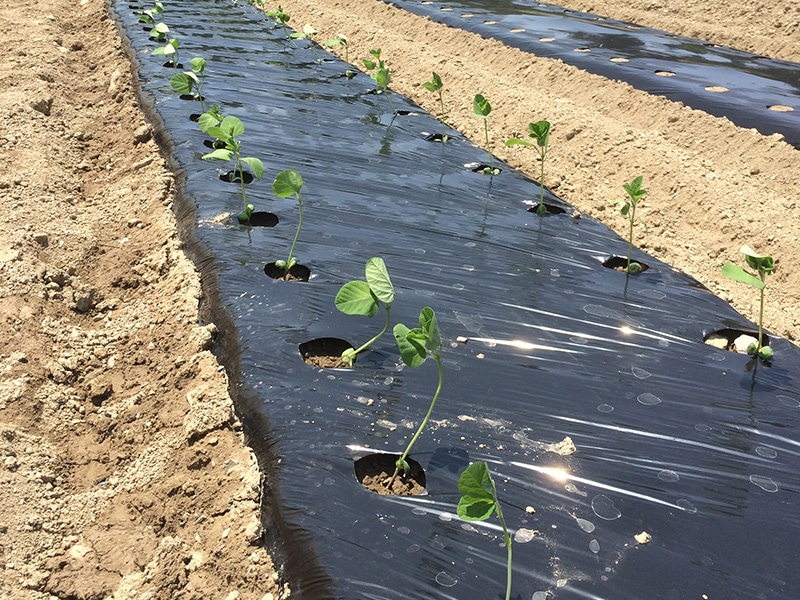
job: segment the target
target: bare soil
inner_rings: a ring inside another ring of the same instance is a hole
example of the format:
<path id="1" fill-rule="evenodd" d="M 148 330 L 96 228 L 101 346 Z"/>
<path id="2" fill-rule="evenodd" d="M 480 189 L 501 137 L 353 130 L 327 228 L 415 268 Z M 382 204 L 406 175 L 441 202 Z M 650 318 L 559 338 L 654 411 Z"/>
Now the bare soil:
<path id="1" fill-rule="evenodd" d="M 6 0 L 0 7 L 0 156 L 4 168 L 0 174 L 0 332 L 5 345 L 0 351 L 0 597 L 13 599 L 282 598 L 290 595 L 265 547 L 260 508 L 266 482 L 246 444 L 228 389 L 228 376 L 211 352 L 218 327 L 204 319 L 204 286 L 179 235 L 173 207 L 179 183 L 135 92 L 129 60 L 102 0 Z M 778 258 L 778 271 L 769 283 L 766 322 L 770 331 L 796 341 L 800 335 L 798 152 L 776 135 L 768 137 L 618 83 L 407 14 L 379 0 L 287 0 L 282 3 L 296 27 L 311 22 L 324 40 L 345 33 L 353 61 L 380 46 L 394 74 L 392 86 L 438 115 L 437 99 L 420 85 L 436 70 L 444 79 L 447 122 L 480 143 L 482 131 L 471 111 L 471 97 L 480 91 L 493 102 L 492 136 L 498 156 L 536 176 L 534 158 L 522 149 L 506 149 L 499 140 L 524 134 L 529 121 L 545 118 L 555 124 L 546 184 L 581 211 L 623 232 L 625 223 L 610 204 L 626 181 L 641 173 L 649 194 L 640 208 L 639 246 L 696 278 L 752 319 L 757 300 L 751 291 L 718 275 L 724 260 L 740 261 L 739 246 L 747 243 Z M 565 2 L 569 6 L 787 59 L 800 60 L 799 5 L 783 0 L 765 0 L 750 4 L 720 0 L 625 1 Z"/>

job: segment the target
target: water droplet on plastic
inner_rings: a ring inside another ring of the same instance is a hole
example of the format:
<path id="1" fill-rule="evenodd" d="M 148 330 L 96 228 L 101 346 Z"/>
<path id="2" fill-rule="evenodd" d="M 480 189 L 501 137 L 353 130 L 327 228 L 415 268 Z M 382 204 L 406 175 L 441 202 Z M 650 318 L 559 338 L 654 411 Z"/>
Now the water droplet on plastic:
<path id="1" fill-rule="evenodd" d="M 759 487 L 765 491 L 771 493 L 777 492 L 779 488 L 778 486 L 771 478 L 763 476 L 755 475 L 751 475 L 749 479 L 755 485 Z"/>
<path id="2" fill-rule="evenodd" d="M 413 251 L 417 254 L 424 254 L 426 253 L 425 249 L 419 248 L 418 248 Z"/>
<path id="3" fill-rule="evenodd" d="M 529 542 L 533 539 L 535 535 L 535 531 L 530 529 L 525 528 L 521 528 L 516 531 L 514 538 L 514 543 L 525 543 Z"/>
<path id="4" fill-rule="evenodd" d="M 430 547 L 436 550 L 443 550 L 445 547 L 444 543 L 442 543 L 439 539 L 435 539 L 430 541 Z"/>
<path id="5" fill-rule="evenodd" d="M 592 509 L 595 515 L 605 520 L 614 520 L 621 517 L 621 513 L 615 506 L 612 500 L 606 496 L 601 494 L 594 497 L 591 502 Z"/>
<path id="6" fill-rule="evenodd" d="M 600 544 L 596 539 L 592 539 L 589 544 L 589 550 L 595 554 L 599 553 L 600 548 Z"/>
<path id="7" fill-rule="evenodd" d="M 595 525 L 590 521 L 581 518 L 577 518 L 576 521 L 582 530 L 588 533 L 592 533 L 595 529 Z"/>
<path id="8" fill-rule="evenodd" d="M 384 379 L 384 385 L 390 385 L 394 383 L 394 377 L 389 376 Z"/>
<path id="9" fill-rule="evenodd" d="M 677 500 L 676 504 L 682 509 L 688 513 L 693 514 L 697 512 L 696 508 L 690 501 L 681 498 Z"/>
<path id="10" fill-rule="evenodd" d="M 660 398 L 651 393 L 647 392 L 647 393 L 640 394 L 637 398 L 638 402 L 644 405 L 650 406 L 658 404 L 662 402 Z"/>
<path id="11" fill-rule="evenodd" d="M 440 585 L 444 587 L 452 587 L 456 585 L 457 579 L 444 571 L 440 571 L 435 577 L 436 582 Z"/>
<path id="12" fill-rule="evenodd" d="M 794 408 L 800 407 L 800 402 L 796 399 L 789 396 L 783 395 L 778 395 L 777 397 L 780 402 L 785 406 L 789 407 Z"/>
<path id="13" fill-rule="evenodd" d="M 465 287 L 464 285 L 459 283 L 454 283 L 456 284 L 452 284 L 452 288 L 460 291 L 464 289 Z"/>
<path id="14" fill-rule="evenodd" d="M 755 452 L 760 456 L 767 458 L 777 458 L 777 453 L 774 449 L 766 447 L 760 446 L 755 448 Z"/>
<path id="15" fill-rule="evenodd" d="M 393 558 L 393 554 L 391 552 L 387 551 L 382 553 L 382 557 L 386 559 L 391 559 Z"/>
<path id="16" fill-rule="evenodd" d="M 643 369 L 636 367 L 632 367 L 631 371 L 634 376 L 638 379 L 645 379 L 650 377 L 651 373 Z"/>
<path id="17" fill-rule="evenodd" d="M 658 478 L 665 482 L 677 482 L 680 478 L 678 473 L 672 470 L 664 469 L 658 473 Z"/>
<path id="18" fill-rule="evenodd" d="M 410 528 L 403 526 L 397 528 L 397 532 L 401 534 L 409 534 L 410 532 Z"/>
<path id="19" fill-rule="evenodd" d="M 420 550 L 420 546 L 417 544 L 410 544 L 406 550 L 408 553 L 412 553 L 416 552 Z"/>
<path id="20" fill-rule="evenodd" d="M 548 596 L 548 592 L 546 591 L 536 591 L 532 596 L 531 600 L 547 600 Z"/>
<path id="21" fill-rule="evenodd" d="M 608 404 L 602 404 L 597 407 L 597 411 L 604 413 L 609 413 L 613 411 L 614 407 Z"/>
<path id="22" fill-rule="evenodd" d="M 475 269 L 475 265 L 465 264 L 464 263 L 463 268 L 468 271 L 474 271 Z"/>
<path id="23" fill-rule="evenodd" d="M 447 513 L 443 512 L 438 515 L 438 518 L 442 521 L 448 522 L 452 521 L 453 516 L 451 513 Z"/>

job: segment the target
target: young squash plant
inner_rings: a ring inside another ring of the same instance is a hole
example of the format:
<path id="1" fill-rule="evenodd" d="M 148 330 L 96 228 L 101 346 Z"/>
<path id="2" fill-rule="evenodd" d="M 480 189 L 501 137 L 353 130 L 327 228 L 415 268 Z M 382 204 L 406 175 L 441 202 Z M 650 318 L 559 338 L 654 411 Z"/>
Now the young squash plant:
<path id="1" fill-rule="evenodd" d="M 494 175 L 499 173 L 499 169 L 494 169 L 493 158 L 490 142 L 489 135 L 488 121 L 492 108 L 487 99 L 481 94 L 476 94 L 473 101 L 473 112 L 475 116 L 483 121 L 485 137 L 486 148 L 489 155 L 489 166 L 483 169 L 484 174 Z"/>
<path id="2" fill-rule="evenodd" d="M 339 47 L 343 47 L 345 55 L 345 62 L 349 63 L 349 40 L 344 34 L 338 33 L 336 37 L 325 42 L 325 46 L 330 48 Z"/>
<path id="3" fill-rule="evenodd" d="M 412 448 L 429 422 L 442 388 L 443 379 L 442 356 L 442 343 L 435 313 L 430 307 L 426 307 L 421 310 L 419 317 L 419 327 L 411 329 L 401 323 L 396 324 L 392 330 L 403 361 L 407 365 L 411 367 L 417 367 L 424 363 L 429 355 L 436 361 L 438 370 L 438 383 L 427 412 L 423 420 L 401 456 L 396 462 L 394 472 L 386 486 L 390 491 L 401 469 L 406 477 L 410 471 L 410 466 L 406 460 Z"/>
<path id="4" fill-rule="evenodd" d="M 202 95 L 202 88 L 205 82 L 205 73 L 206 62 L 204 58 L 200 57 L 193 57 L 190 63 L 191 71 L 187 71 L 173 75 L 170 81 L 171 87 L 180 94 L 190 95 L 195 99 L 199 101 L 201 106 L 201 113 L 205 113 L 204 99 Z"/>
<path id="5" fill-rule="evenodd" d="M 199 127 L 203 130 L 204 125 L 210 125 L 205 131 L 220 142 L 224 143 L 224 147 L 216 149 L 201 158 L 208 159 L 231 161 L 234 165 L 229 177 L 232 184 L 238 179 L 241 185 L 243 211 L 238 215 L 240 222 L 248 222 L 254 209 L 253 205 L 247 203 L 245 184 L 244 165 L 246 164 L 255 178 L 260 180 L 263 176 L 264 168 L 262 161 L 255 157 L 243 157 L 241 153 L 241 142 L 240 137 L 245 133 L 245 128 L 241 120 L 232 116 L 226 116 L 215 125 L 211 125 L 208 120 L 216 118 L 206 113 L 200 117 Z"/>
<path id="6" fill-rule="evenodd" d="M 164 46 L 161 46 L 152 51 L 152 55 L 164 55 L 168 60 L 171 68 L 179 68 L 178 55 L 178 50 L 180 46 L 180 42 L 176 37 L 168 40 Z"/>
<path id="7" fill-rule="evenodd" d="M 449 138 L 445 133 L 445 110 L 443 100 L 443 83 L 440 76 L 436 72 L 432 72 L 432 78 L 430 81 L 422 83 L 425 89 L 432 93 L 437 93 L 440 105 L 440 119 L 442 123 L 441 143 L 446 143 Z"/>
<path id="8" fill-rule="evenodd" d="M 281 5 L 278 5 L 277 10 L 265 12 L 266 16 L 274 20 L 274 24 L 273 28 L 280 26 L 282 27 L 287 37 L 292 43 L 294 45 L 290 32 L 287 25 L 291 18 L 289 14 L 284 11 Z"/>
<path id="9" fill-rule="evenodd" d="M 613 201 L 613 205 L 618 205 L 622 216 L 627 218 L 629 223 L 628 247 L 626 271 L 629 274 L 636 274 L 643 270 L 641 263 L 631 261 L 633 242 L 634 225 L 636 224 L 635 212 L 639 202 L 647 194 L 647 190 L 642 188 L 643 176 L 637 176 L 628 184 L 623 184 L 623 188 L 628 195 L 628 199 L 618 199 Z"/>
<path id="10" fill-rule="evenodd" d="M 155 0 L 153 8 L 134 12 L 138 17 L 138 21 L 146 25 L 155 25 L 157 18 L 164 13 L 164 8 L 162 2 Z"/>
<path id="11" fill-rule="evenodd" d="M 169 33 L 169 28 L 166 24 L 162 22 L 154 23 L 154 24 L 149 33 L 149 38 L 157 42 L 167 42 L 167 36 Z"/>
<path id="12" fill-rule="evenodd" d="M 551 123 L 545 120 L 528 123 L 528 135 L 534 142 L 518 138 L 511 138 L 506 141 L 506 146 L 522 145 L 523 146 L 536 148 L 540 165 L 540 201 L 536 209 L 536 213 L 540 215 L 550 214 L 544 202 L 545 161 L 549 145 L 549 140 L 551 128 Z"/>
<path id="13" fill-rule="evenodd" d="M 389 329 L 391 308 L 395 297 L 395 292 L 383 259 L 375 256 L 367 261 L 365 269 L 365 280 L 356 280 L 348 282 L 341 287 L 335 298 L 335 306 L 343 313 L 349 315 L 363 315 L 371 318 L 376 315 L 382 304 L 386 313 L 386 319 L 383 329 L 376 335 L 357 349 L 349 348 L 342 353 L 341 360 L 351 368 L 357 356 L 379 339 Z"/>
<path id="14" fill-rule="evenodd" d="M 287 260 L 281 260 L 275 261 L 275 266 L 284 271 L 284 279 L 288 280 L 290 271 L 293 266 L 297 264 L 297 260 L 293 253 L 301 230 L 303 219 L 303 208 L 302 199 L 300 191 L 304 184 L 302 177 L 298 172 L 292 169 L 286 169 L 277 174 L 273 182 L 272 187 L 273 193 L 280 198 L 285 198 L 294 195 L 298 201 L 299 209 L 299 217 L 297 229 L 291 246 Z"/>
<path id="15" fill-rule="evenodd" d="M 461 475 L 458 482 L 458 488 L 461 495 L 457 508 L 457 513 L 460 518 L 467 521 L 484 521 L 496 514 L 503 530 L 505 545 L 507 549 L 507 579 L 505 600 L 510 600 L 512 577 L 512 539 L 508 531 L 497 495 L 496 487 L 488 468 L 485 462 L 474 462 Z"/>
<path id="16" fill-rule="evenodd" d="M 292 40 L 301 39 L 305 39 L 309 41 L 309 46 L 316 58 L 317 62 L 323 62 L 324 59 L 320 56 L 316 49 L 315 44 L 312 37 L 318 33 L 316 29 L 311 24 L 304 24 L 302 31 L 298 31 L 291 33 L 289 37 Z"/>
<path id="17" fill-rule="evenodd" d="M 733 263 L 726 261 L 721 270 L 722 275 L 732 280 L 744 283 L 758 290 L 760 302 L 757 343 L 751 344 L 747 349 L 747 354 L 752 357 L 757 356 L 765 361 L 771 361 L 774 355 L 772 348 L 763 344 L 763 321 L 765 300 L 766 278 L 775 271 L 775 267 L 773 257 L 766 255 L 760 255 L 744 244 L 739 250 L 745 255 L 746 265 L 756 273 L 752 273 Z"/>
<path id="18" fill-rule="evenodd" d="M 388 91 L 388 86 L 391 81 L 390 69 L 386 65 L 385 61 L 381 57 L 381 48 L 369 50 L 369 54 L 376 60 L 367 59 L 363 59 L 363 64 L 368 72 L 375 71 L 369 75 L 375 82 L 376 87 L 375 89 L 377 94 L 384 94 L 389 104 L 392 114 L 396 114 L 397 112 L 391 101 Z"/>

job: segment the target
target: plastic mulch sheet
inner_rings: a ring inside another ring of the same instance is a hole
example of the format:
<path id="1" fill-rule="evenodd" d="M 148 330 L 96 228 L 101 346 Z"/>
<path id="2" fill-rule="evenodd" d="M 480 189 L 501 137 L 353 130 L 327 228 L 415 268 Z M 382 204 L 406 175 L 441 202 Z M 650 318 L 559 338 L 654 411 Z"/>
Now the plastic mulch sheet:
<path id="1" fill-rule="evenodd" d="M 274 505 L 288 524 L 280 542 L 294 554 L 291 583 L 299 598 L 395 599 L 406 598 L 501 598 L 505 588 L 505 553 L 497 520 L 468 524 L 456 518 L 457 478 L 471 460 L 488 462 L 514 540 L 513 598 L 784 599 L 800 589 L 799 554 L 800 351 L 772 335 L 776 359 L 745 373 L 748 357 L 708 347 L 703 334 L 723 327 L 754 327 L 695 281 L 635 249 L 633 253 L 650 268 L 634 277 L 601 266 L 606 257 L 626 254 L 628 243 L 591 218 L 576 218 L 568 206 L 548 193 L 547 201 L 568 209 L 563 215 L 539 216 L 526 210 L 538 201 L 539 186 L 502 163 L 497 177 L 474 173 L 466 166 L 487 161 L 487 154 L 456 135 L 445 144 L 425 140 L 442 125 L 401 96 L 391 93 L 393 107 L 412 114 L 392 116 L 386 96 L 368 93 L 375 85 L 368 76 L 342 77 L 348 65 L 333 59 L 320 63 L 306 40 L 290 41 L 254 8 L 210 0 L 168 0 L 163 18 L 180 42 L 180 61 L 202 55 L 208 62 L 203 96 L 243 122 L 242 154 L 263 158 L 266 177 L 247 186 L 249 202 L 280 217 L 275 227 L 247 229 L 230 219 L 241 209 L 240 188 L 218 179 L 228 165 L 203 159 L 205 136 L 189 118 L 200 103 L 180 99 L 169 87 L 171 74 L 127 2 L 114 7 L 139 61 L 139 82 L 165 123 L 186 176 L 185 191 L 197 207 L 196 237 L 212 252 L 221 303 L 232 316 L 241 339 L 242 389 L 257 396 L 279 460 Z M 383 497 L 364 490 L 354 478 L 354 460 L 372 451 L 401 452 L 425 412 L 437 382 L 432 361 L 414 369 L 403 366 L 391 335 L 384 336 L 349 369 L 318 370 L 303 363 L 297 345 L 318 337 L 340 337 L 358 345 L 379 331 L 383 318 L 346 317 L 332 303 L 341 284 L 364 276 L 364 263 L 372 256 L 383 256 L 397 291 L 391 320 L 413 326 L 423 305 L 435 309 L 444 338 L 444 388 L 430 427 L 411 453 L 427 471 L 427 494 L 411 498 Z M 297 226 L 297 201 L 274 197 L 269 184 L 286 167 L 303 175 L 304 222 L 295 254 L 312 271 L 309 283 L 290 283 L 265 277 L 264 264 L 286 256 Z M 572 455 L 556 445 L 568 436 L 576 445 Z M 652 537 L 648 544 L 633 538 L 644 531 Z"/>
<path id="2" fill-rule="evenodd" d="M 792 145 L 800 147 L 800 64 L 755 55 L 721 46 L 591 14 L 567 10 L 553 5 L 521 0 L 445 0 L 436 2 L 420 0 L 387 0 L 401 8 L 456 28 L 460 28 L 542 57 L 556 58 L 589 72 L 629 83 L 633 87 L 680 102 L 713 115 L 727 117 L 740 127 L 753 128 L 766 135 L 780 133 Z"/>

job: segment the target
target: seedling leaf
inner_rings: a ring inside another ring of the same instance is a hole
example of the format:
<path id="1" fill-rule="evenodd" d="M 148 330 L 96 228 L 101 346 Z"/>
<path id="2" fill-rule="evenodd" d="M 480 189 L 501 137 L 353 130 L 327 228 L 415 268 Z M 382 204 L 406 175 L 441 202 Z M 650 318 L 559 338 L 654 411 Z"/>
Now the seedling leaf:
<path id="1" fill-rule="evenodd" d="M 765 283 L 758 278 L 744 270 L 742 267 L 726 261 L 723 266 L 721 271 L 722 275 L 730 279 L 744 283 L 758 289 L 764 289 Z"/>
<path id="2" fill-rule="evenodd" d="M 402 323 L 397 323 L 392 330 L 404 363 L 411 367 L 416 367 L 424 363 L 426 359 L 426 350 L 424 344 L 424 335 L 421 330 L 417 329 L 411 330 Z M 422 342 L 419 341 L 422 337 Z"/>
<path id="3" fill-rule="evenodd" d="M 217 149 L 212 152 L 204 155 L 202 158 L 205 159 L 215 159 L 227 161 L 231 159 L 233 155 L 233 152 L 227 149 Z"/>
<path id="4" fill-rule="evenodd" d="M 458 481 L 458 487 L 461 497 L 457 507 L 458 518 L 469 521 L 482 521 L 491 517 L 495 513 L 497 501 L 495 487 L 485 462 L 476 462 L 471 465 L 463 472 Z"/>
<path id="5" fill-rule="evenodd" d="M 260 159 L 253 157 L 244 157 L 240 160 L 245 163 L 249 166 L 252 173 L 259 181 L 262 177 L 264 172 L 264 167 L 263 163 Z"/>
<path id="6" fill-rule="evenodd" d="M 371 290 L 378 299 L 385 304 L 390 305 L 394 302 L 395 292 L 383 259 L 375 257 L 368 260 L 365 267 L 366 281 Z"/>
<path id="7" fill-rule="evenodd" d="M 193 73 L 199 75 L 203 73 L 206 66 L 206 62 L 204 58 L 200 57 L 193 57 L 190 62 L 190 67 Z"/>
<path id="8" fill-rule="evenodd" d="M 177 73 L 171 77 L 170 82 L 172 89 L 181 94 L 188 94 L 192 93 L 193 87 L 196 79 L 192 79 L 193 73 Z"/>
<path id="9" fill-rule="evenodd" d="M 336 307 L 345 314 L 352 315 L 364 315 L 371 318 L 377 314 L 379 307 L 378 299 L 372 291 L 369 284 L 365 281 L 359 280 L 354 280 L 343 285 L 337 294 L 334 301 Z"/>
<path id="10" fill-rule="evenodd" d="M 420 313 L 420 328 L 423 333 L 425 340 L 425 346 L 427 351 L 433 355 L 438 356 L 441 351 L 441 341 L 439 329 L 434 311 L 429 307 L 424 307 Z"/>
<path id="11" fill-rule="evenodd" d="M 537 145 L 524 139 L 516 138 L 509 138 L 504 144 L 509 147 L 516 145 L 520 145 L 530 147 Z"/>
<path id="12" fill-rule="evenodd" d="M 245 128 L 241 120 L 233 116 L 226 116 L 219 125 L 219 127 L 224 133 L 224 137 L 238 137 L 245 133 Z M 217 136 L 209 131 L 211 135 Z"/>
<path id="13" fill-rule="evenodd" d="M 476 94 L 473 101 L 473 108 L 474 114 L 477 118 L 486 119 L 491 112 L 492 108 L 489 102 L 484 96 L 480 94 Z"/>
<path id="14" fill-rule="evenodd" d="M 304 184 L 302 177 L 298 172 L 292 169 L 287 169 L 277 174 L 272 186 L 273 193 L 280 198 L 285 198 L 294 194 L 299 194 Z"/>

